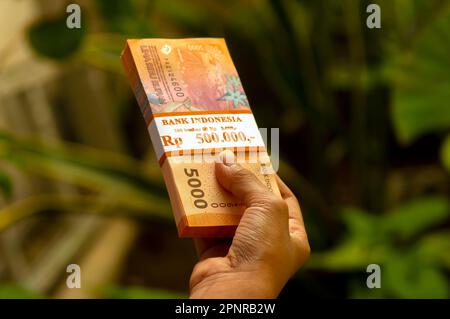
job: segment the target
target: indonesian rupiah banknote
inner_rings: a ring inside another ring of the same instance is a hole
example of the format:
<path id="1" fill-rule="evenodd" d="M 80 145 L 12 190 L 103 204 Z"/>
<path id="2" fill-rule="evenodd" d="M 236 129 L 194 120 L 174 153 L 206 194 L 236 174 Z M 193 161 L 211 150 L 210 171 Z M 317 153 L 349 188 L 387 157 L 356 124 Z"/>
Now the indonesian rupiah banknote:
<path id="1" fill-rule="evenodd" d="M 190 39 L 129 39 L 122 54 L 122 61 L 146 123 L 165 181 L 180 236 L 207 236 L 211 237 L 232 236 L 241 216 L 245 209 L 245 205 L 221 187 L 214 174 L 214 162 L 223 150 L 231 150 L 235 155 L 237 162 L 254 173 L 269 190 L 279 195 L 279 191 L 265 146 L 249 105 L 248 100 L 224 40 L 220 38 L 194 38 Z"/>

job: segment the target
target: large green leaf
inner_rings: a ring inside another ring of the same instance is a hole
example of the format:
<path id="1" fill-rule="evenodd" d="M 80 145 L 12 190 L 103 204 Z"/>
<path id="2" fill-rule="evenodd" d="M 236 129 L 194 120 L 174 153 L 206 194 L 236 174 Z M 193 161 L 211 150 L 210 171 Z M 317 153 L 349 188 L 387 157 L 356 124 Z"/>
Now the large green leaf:
<path id="1" fill-rule="evenodd" d="M 314 253 L 306 265 L 307 268 L 318 269 L 333 271 L 360 271 L 366 268 L 368 264 L 375 263 L 381 263 L 384 259 L 386 255 L 386 247 L 382 246 L 370 246 L 365 243 L 353 238 L 351 238 L 342 242 L 336 247 L 331 250 L 324 252 Z"/>
<path id="2" fill-rule="evenodd" d="M 28 31 L 28 41 L 32 48 L 39 54 L 48 58 L 57 59 L 65 59 L 73 55 L 81 47 L 85 32 L 85 27 L 83 24 L 82 28 L 77 28 L 69 29 L 66 24 L 67 16 L 63 15 L 64 16 L 37 21 L 35 24 L 31 25 Z"/>
<path id="3" fill-rule="evenodd" d="M 444 266 L 448 269 L 450 269 L 450 231 L 440 231 L 442 232 L 435 233 L 428 235 L 421 239 L 417 246 L 418 253 L 421 257 L 421 259 Z"/>
<path id="4" fill-rule="evenodd" d="M 415 254 L 398 254 L 390 257 L 385 264 L 382 265 L 381 289 L 386 289 L 391 297 L 402 298 L 448 298 L 450 293 L 447 279 L 445 275 L 442 271 L 435 267 L 422 262 Z"/>
<path id="5" fill-rule="evenodd" d="M 431 226 L 441 223 L 450 217 L 450 204 L 447 198 L 435 196 L 437 197 L 427 197 L 416 199 L 401 205 L 386 214 L 382 218 L 382 227 L 387 232 L 405 239 L 415 235 L 425 230 Z"/>
<path id="6" fill-rule="evenodd" d="M 342 213 L 342 217 L 347 228 L 349 232 L 349 236 L 355 240 L 360 240 L 366 242 L 373 242 L 374 240 L 378 241 L 384 237 L 380 229 L 380 221 L 378 216 L 370 214 L 361 210 L 354 208 L 347 207 L 343 209 Z"/>
<path id="7" fill-rule="evenodd" d="M 394 81 L 395 87 L 392 114 L 392 119 L 398 138 L 405 143 L 412 142 L 415 138 L 428 133 L 445 131 L 450 129 L 450 25 L 450 13 L 446 9 L 438 19 L 433 20 L 432 24 L 421 33 L 414 44 L 412 51 L 400 57 L 399 68 Z"/>
<path id="8" fill-rule="evenodd" d="M 316 269 L 321 269 L 337 271 L 356 271 L 362 269 L 371 263 L 382 263 L 394 255 L 393 250 L 400 249 L 394 245 L 396 238 L 407 239 L 423 231 L 448 219 L 450 215 L 450 205 L 449 200 L 443 197 L 427 197 L 416 199 L 401 205 L 384 215 L 375 216 L 355 208 L 345 208 L 342 213 L 343 220 L 349 232 L 340 244 L 330 250 L 313 254 L 307 266 Z M 430 249 L 430 238 L 426 243 L 420 245 L 423 258 L 431 256 L 441 264 L 445 264 L 446 260 L 434 250 Z"/>
<path id="9" fill-rule="evenodd" d="M 371 263 L 378 263 L 382 262 L 387 252 L 388 247 L 385 244 L 388 239 L 381 226 L 381 221 L 379 217 L 368 213 L 356 208 L 350 207 L 342 209 L 342 219 L 348 231 L 344 239 L 335 247 L 327 251 L 313 254 L 306 266 L 316 269 L 320 269 L 332 271 L 359 271 Z"/>

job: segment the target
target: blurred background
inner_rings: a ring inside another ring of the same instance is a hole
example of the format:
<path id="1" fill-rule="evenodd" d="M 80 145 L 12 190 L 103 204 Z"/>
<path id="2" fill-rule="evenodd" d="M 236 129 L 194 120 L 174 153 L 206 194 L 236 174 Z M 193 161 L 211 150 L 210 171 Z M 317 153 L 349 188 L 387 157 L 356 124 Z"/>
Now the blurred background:
<path id="1" fill-rule="evenodd" d="M 143 120 L 118 58 L 127 38 L 158 37 L 225 37 L 260 127 L 280 127 L 281 166 L 279 174 L 300 198 L 313 252 L 310 262 L 287 284 L 280 298 L 318 297 L 337 298 L 450 298 L 450 274 L 450 0 L 379 0 L 375 1 L 275 0 L 151 0 L 79 0 L 0 0 L 0 297 L 101 298 L 143 298 L 186 297 L 190 272 L 197 258 L 190 239 L 178 239 L 162 177 Z M 82 29 L 66 28 L 66 5 L 77 2 L 82 8 Z M 66 289 L 66 266 L 72 263 L 81 265 L 82 289 Z M 366 6 L 373 2 L 381 6 L 381 29 L 366 28 Z M 366 267 L 373 262 L 381 266 L 381 289 L 366 288 Z"/>

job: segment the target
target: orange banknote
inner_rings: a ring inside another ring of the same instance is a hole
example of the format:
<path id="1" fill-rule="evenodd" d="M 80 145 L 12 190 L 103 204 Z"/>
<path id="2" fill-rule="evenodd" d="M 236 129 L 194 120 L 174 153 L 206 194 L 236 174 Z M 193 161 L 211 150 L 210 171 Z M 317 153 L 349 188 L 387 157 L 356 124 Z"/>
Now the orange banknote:
<path id="1" fill-rule="evenodd" d="M 129 39 L 122 54 L 122 61 L 144 118 L 157 156 L 160 163 L 177 225 L 179 235 L 183 237 L 206 236 L 213 237 L 232 236 L 246 206 L 221 187 L 214 175 L 214 161 L 219 153 L 224 150 L 232 151 L 241 165 L 251 170 L 266 185 L 268 189 L 279 196 L 279 192 L 264 143 L 255 120 L 238 74 L 230 56 L 224 38 L 193 38 L 189 39 Z"/>

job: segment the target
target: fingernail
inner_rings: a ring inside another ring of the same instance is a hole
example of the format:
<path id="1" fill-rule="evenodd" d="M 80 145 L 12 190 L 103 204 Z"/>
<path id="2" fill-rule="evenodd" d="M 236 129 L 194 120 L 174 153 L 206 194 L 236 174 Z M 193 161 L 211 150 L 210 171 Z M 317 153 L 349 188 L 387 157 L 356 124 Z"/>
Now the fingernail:
<path id="1" fill-rule="evenodd" d="M 225 150 L 220 153 L 218 157 L 219 161 L 220 162 L 227 166 L 231 166 L 235 164 L 236 159 L 233 152 L 229 150 Z"/>

